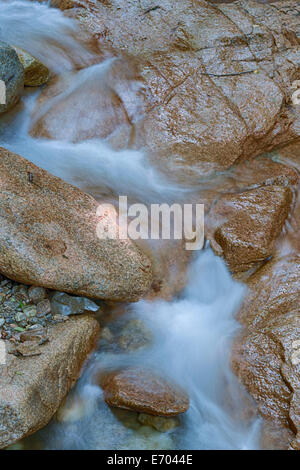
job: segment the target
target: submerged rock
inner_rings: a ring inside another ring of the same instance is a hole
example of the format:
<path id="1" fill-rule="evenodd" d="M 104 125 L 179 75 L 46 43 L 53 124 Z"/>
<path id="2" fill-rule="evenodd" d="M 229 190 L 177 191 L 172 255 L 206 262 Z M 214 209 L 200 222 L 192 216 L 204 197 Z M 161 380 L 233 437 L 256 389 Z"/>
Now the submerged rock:
<path id="1" fill-rule="evenodd" d="M 0 114 L 5 112 L 11 108 L 17 103 L 21 96 L 23 92 L 24 86 L 24 73 L 22 65 L 19 59 L 17 54 L 13 48 L 4 42 L 0 41 L 0 78 L 5 84 L 6 89 L 4 95 L 5 99 L 5 103 L 0 102 Z M 1 85 L 0 95 L 2 98 L 3 91 Z"/>
<path id="2" fill-rule="evenodd" d="M 148 432 L 152 428 L 159 432 L 167 432 L 172 430 L 180 425 L 180 421 L 177 416 L 173 417 L 168 417 L 156 416 L 125 409 L 117 408 L 112 407 L 111 410 L 115 417 L 122 422 L 123 425 L 128 428 L 142 433 L 148 428 Z"/>
<path id="3" fill-rule="evenodd" d="M 100 335 L 100 339 L 107 342 L 107 343 L 111 343 L 114 339 L 114 336 L 109 327 L 106 326 L 101 329 Z"/>
<path id="4" fill-rule="evenodd" d="M 153 277 L 153 281 L 151 289 L 147 295 L 147 299 L 152 300 L 156 298 L 162 298 L 168 301 L 172 300 L 174 296 L 179 295 L 186 286 L 187 278 L 187 271 L 191 257 L 192 251 L 186 250 L 185 245 L 185 240 L 172 240 L 161 240 L 155 244 L 155 250 L 149 246 L 144 245 L 143 248 L 152 261 Z"/>
<path id="5" fill-rule="evenodd" d="M 74 396 L 68 396 L 58 410 L 55 416 L 56 420 L 61 423 L 73 423 L 93 413 L 95 407 L 91 405 L 91 404 L 86 397 L 84 398 L 76 395 Z"/>
<path id="6" fill-rule="evenodd" d="M 36 58 L 27 52 L 15 46 L 13 46 L 19 58 L 19 59 L 23 66 L 24 70 L 24 86 L 40 86 L 46 83 L 49 79 L 49 71 L 47 67 L 43 64 Z"/>
<path id="7" fill-rule="evenodd" d="M 97 215 L 98 204 L 92 197 L 34 165 L 27 160 L 4 149 L 0 149 L 0 212 L 1 216 L 0 251 L 0 260 L 1 272 L 11 279 L 28 284 L 36 285 L 51 289 L 94 298 L 131 301 L 137 300 L 149 290 L 152 280 L 151 262 L 131 240 L 113 240 L 98 238 L 97 231 L 102 225 L 101 217 Z"/>
<path id="8" fill-rule="evenodd" d="M 128 147 L 133 129 L 131 121 L 134 117 L 129 109 L 123 104 L 123 99 L 127 99 L 134 109 L 139 106 L 134 104 L 135 96 L 135 91 L 138 86 L 134 81 L 134 73 L 124 60 L 110 59 L 106 63 L 93 65 L 92 67 L 75 72 L 71 72 L 56 78 L 42 91 L 32 115 L 31 136 L 40 137 L 76 142 L 93 138 L 112 138 L 117 133 L 122 135 L 122 144 L 116 147 Z"/>
<path id="9" fill-rule="evenodd" d="M 100 380 L 104 393 L 105 402 L 111 406 L 159 416 L 174 416 L 186 412 L 189 406 L 189 398 L 182 390 L 146 369 L 136 368 L 131 368 L 111 373 L 108 374 Z"/>
<path id="10" fill-rule="evenodd" d="M 126 443 L 126 449 L 149 450 L 153 451 L 154 450 L 158 451 L 162 449 L 167 450 L 175 450 L 176 446 L 170 434 L 162 434 L 149 426 L 141 426 L 131 437 Z"/>
<path id="11" fill-rule="evenodd" d="M 144 413 L 140 413 L 138 417 L 139 422 L 144 425 L 153 427 L 155 429 L 160 432 L 167 432 L 179 426 L 180 422 L 178 418 L 176 417 L 167 418 L 165 417 L 149 415 Z"/>
<path id="12" fill-rule="evenodd" d="M 120 347 L 126 350 L 130 351 L 140 349 L 144 347 L 150 343 L 152 338 L 152 334 L 151 332 L 140 319 L 134 319 L 129 321 L 121 331 L 119 338 L 119 343 Z"/>
<path id="13" fill-rule="evenodd" d="M 95 345 L 99 331 L 99 324 L 92 316 L 82 316 L 71 319 L 66 323 L 50 327 L 48 331 L 50 341 L 40 347 L 41 354 L 37 356 L 20 358 L 10 354 L 7 355 L 7 361 L 5 365 L 0 365 L 1 372 L 0 377 L 0 448 L 5 447 L 33 433 L 47 424 L 55 413 L 80 374 L 81 368 L 87 356 Z"/>

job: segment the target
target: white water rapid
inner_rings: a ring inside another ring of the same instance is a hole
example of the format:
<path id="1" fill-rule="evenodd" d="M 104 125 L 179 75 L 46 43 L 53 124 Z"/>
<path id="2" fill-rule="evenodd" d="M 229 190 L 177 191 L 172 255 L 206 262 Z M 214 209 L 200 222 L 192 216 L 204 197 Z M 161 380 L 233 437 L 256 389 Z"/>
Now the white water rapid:
<path id="1" fill-rule="evenodd" d="M 81 378 L 69 398 L 79 418 L 59 422 L 55 419 L 45 428 L 24 441 L 25 448 L 61 449 L 259 449 L 260 421 L 253 413 L 250 418 L 245 411 L 250 401 L 231 371 L 230 364 L 231 341 L 239 326 L 234 317 L 244 293 L 244 287 L 232 279 L 222 260 L 214 255 L 208 246 L 194 256 L 189 267 L 187 286 L 179 296 L 171 301 L 161 300 L 145 301 L 123 306 L 124 314 L 112 316 L 110 328 L 116 332 L 126 319 L 140 318 L 152 333 L 152 342 L 145 349 L 123 353 L 116 347 L 100 341 L 98 349 L 90 359 Z M 0 145 L 20 154 L 39 166 L 99 198 L 105 196 L 114 200 L 119 195 L 127 195 L 133 200 L 148 203 L 152 201 L 185 201 L 193 189 L 177 185 L 153 167 L 143 151 L 123 150 L 112 150 L 107 140 L 93 139 L 72 143 L 62 140 L 37 139 L 29 135 L 30 117 L 40 91 L 27 90 L 21 102 L 14 110 L 0 118 Z M 189 394 L 191 402 L 190 409 L 181 419 L 181 426 L 166 433 L 161 433 L 136 423 L 131 415 L 113 412 L 104 402 L 101 390 L 92 380 L 97 370 L 114 369 L 119 365 L 147 365 L 180 384 Z M 37 57 L 56 75 L 74 70 L 74 61 L 83 64 L 95 59 L 83 43 L 76 22 L 59 11 L 44 4 L 20 0 L 0 0 L 0 39 L 23 48 Z M 100 64 L 93 64 L 74 73 L 68 94 L 76 93 L 82 89 L 96 91 L 106 86 L 107 73 L 114 60 L 106 57 Z M 104 325 L 110 323 L 103 314 Z M 57 100 L 63 100 L 66 96 L 59 96 Z"/>

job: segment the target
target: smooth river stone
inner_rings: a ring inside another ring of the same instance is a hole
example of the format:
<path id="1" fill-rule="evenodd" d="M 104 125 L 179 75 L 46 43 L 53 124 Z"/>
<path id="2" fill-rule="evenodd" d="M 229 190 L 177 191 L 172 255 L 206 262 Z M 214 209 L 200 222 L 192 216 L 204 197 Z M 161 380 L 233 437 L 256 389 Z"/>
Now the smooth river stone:
<path id="1" fill-rule="evenodd" d="M 68 322 L 49 327 L 48 332 L 49 341 L 39 347 L 40 355 L 30 357 L 28 353 L 26 343 L 32 343 L 32 353 L 34 345 L 32 341 L 27 341 L 18 345 L 27 357 L 19 358 L 12 354 L 6 354 L 6 365 L 0 365 L 0 448 L 3 448 L 35 432 L 46 425 L 51 419 L 80 375 L 81 369 L 90 352 L 95 346 L 97 342 L 100 328 L 97 320 L 89 314 L 71 318 Z"/>
<path id="2" fill-rule="evenodd" d="M 168 382 L 161 377 L 146 369 L 136 368 L 130 368 L 123 370 L 114 372 L 107 375 L 100 379 L 100 383 L 103 389 L 106 403 L 111 406 L 159 416 L 174 416 L 186 412 L 189 406 L 189 399 L 185 392 L 175 385 Z"/>

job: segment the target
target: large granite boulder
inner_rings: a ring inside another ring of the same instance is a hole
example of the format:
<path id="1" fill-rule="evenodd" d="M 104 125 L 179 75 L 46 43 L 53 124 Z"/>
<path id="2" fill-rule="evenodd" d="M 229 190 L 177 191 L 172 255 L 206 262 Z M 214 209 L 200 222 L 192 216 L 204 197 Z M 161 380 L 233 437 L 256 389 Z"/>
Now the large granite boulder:
<path id="1" fill-rule="evenodd" d="M 6 354 L 6 364 L 0 364 L 0 448 L 5 447 L 33 433 L 47 424 L 55 413 L 78 378 L 82 367 L 88 355 L 95 346 L 100 328 L 97 320 L 90 316 L 85 315 L 70 319 L 66 322 L 48 328 L 48 342 L 39 347 L 39 356 L 17 356 L 10 354 Z M 8 353 L 9 347 L 9 342 L 5 341 Z"/>
<path id="2" fill-rule="evenodd" d="M 0 214 L 1 218 L 0 239 L 0 271 L 9 278 L 22 283 L 40 286 L 77 295 L 98 298 L 116 300 L 135 301 L 148 291 L 152 281 L 151 262 L 130 240 L 108 239 L 99 238 L 99 226 L 105 229 L 107 223 L 112 227 L 115 223 L 113 219 L 103 222 L 106 218 L 96 214 L 99 204 L 89 195 L 55 177 L 21 157 L 4 149 L 0 149 Z"/>

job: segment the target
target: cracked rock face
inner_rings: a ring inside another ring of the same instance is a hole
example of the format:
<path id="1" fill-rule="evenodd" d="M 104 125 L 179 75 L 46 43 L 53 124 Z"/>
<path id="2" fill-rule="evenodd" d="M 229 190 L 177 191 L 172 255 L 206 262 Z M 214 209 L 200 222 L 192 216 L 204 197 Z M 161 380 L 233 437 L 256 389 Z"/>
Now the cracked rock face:
<path id="1" fill-rule="evenodd" d="M 148 291 L 152 281 L 151 262 L 130 240 L 110 240 L 98 238 L 97 231 L 99 224 L 103 225 L 102 218 L 97 215 L 98 203 L 90 196 L 37 167 L 25 159 L 4 149 L 0 149 L 0 211 L 1 219 L 0 242 L 0 260 L 1 272 L 7 277 L 16 281 L 88 297 L 118 300 L 135 301 Z"/>
<path id="2" fill-rule="evenodd" d="M 102 50 L 108 51 L 114 56 L 126 58 L 126 65 L 120 60 L 115 63 L 113 72 L 109 72 L 107 81 L 111 86 L 112 100 L 118 97 L 120 101 L 120 112 L 110 113 L 106 138 L 113 134 L 113 144 L 123 139 L 132 146 L 145 148 L 162 167 L 189 166 L 203 174 L 230 167 L 237 160 L 250 157 L 299 137 L 299 111 L 291 105 L 292 83 L 300 67 L 300 23 L 299 6 L 295 1 L 281 2 L 268 5 L 245 0 L 229 4 L 213 5 L 204 1 L 180 0 L 165 1 L 163 5 L 150 9 L 143 9 L 138 1 L 110 0 L 93 3 L 80 1 L 80 7 L 69 10 L 68 14 L 78 18 L 83 28 L 93 34 Z M 48 107 L 36 110 L 39 117 L 32 130 L 35 136 L 59 137 L 62 127 L 68 127 L 68 105 L 62 96 L 60 102 L 60 115 Z M 94 138 L 99 136 L 100 130 L 94 129 Z M 71 135 L 70 140 L 76 140 L 76 135 Z M 105 112 L 111 107 L 108 102 Z M 80 124 L 77 133 L 81 136 Z M 130 100 L 126 97 L 130 89 Z"/>
<path id="3" fill-rule="evenodd" d="M 291 255 L 269 262 L 249 280 L 249 293 L 245 299 L 238 318 L 244 326 L 244 330 L 236 340 L 233 353 L 233 364 L 235 372 L 256 400 L 261 414 L 268 420 L 291 428 L 296 435 L 290 447 L 300 449 L 299 443 L 300 427 L 299 417 L 300 413 L 300 317 L 299 313 L 300 295 L 300 255 Z"/>
<path id="4" fill-rule="evenodd" d="M 82 366 L 88 355 L 95 345 L 99 332 L 99 324 L 93 317 L 85 315 L 71 319 L 66 323 L 49 327 L 48 331 L 49 341 L 39 347 L 38 356 L 32 356 L 32 350 L 29 358 L 26 353 L 21 358 L 7 353 L 6 365 L 0 365 L 0 448 L 5 447 L 33 433 L 47 424 L 57 410 L 71 388 L 79 377 Z M 35 345 L 28 341 L 19 346 L 28 349 Z"/>

